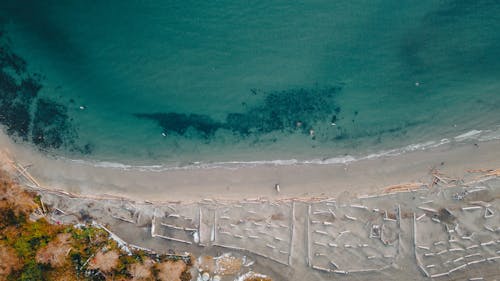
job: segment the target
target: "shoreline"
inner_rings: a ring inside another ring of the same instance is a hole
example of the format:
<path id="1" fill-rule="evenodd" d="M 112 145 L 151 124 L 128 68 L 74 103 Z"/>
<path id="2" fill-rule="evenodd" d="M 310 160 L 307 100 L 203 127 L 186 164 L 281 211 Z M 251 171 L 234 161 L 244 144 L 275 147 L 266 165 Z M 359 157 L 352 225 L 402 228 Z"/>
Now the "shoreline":
<path id="1" fill-rule="evenodd" d="M 144 249 L 158 253 L 189 253 L 201 257 L 232 255 L 251 262 L 242 266 L 243 271 L 262 272 L 274 280 L 331 280 L 333 274 L 355 276 L 360 280 L 376 279 L 397 280 L 405 279 L 418 280 L 447 276 L 456 280 L 466 276 L 471 278 L 496 276 L 499 256 L 494 247 L 499 243 L 495 237 L 500 228 L 497 223 L 499 188 L 500 140 L 478 143 L 451 143 L 423 151 L 415 151 L 400 155 L 354 161 L 348 164 L 271 166 L 267 165 L 231 170 L 226 168 L 181 170 L 162 172 L 131 171 L 90 166 L 44 156 L 12 144 L 10 153 L 0 149 L 0 168 L 10 168 L 12 176 L 18 175 L 26 187 L 40 196 L 40 204 L 47 207 L 46 219 L 54 223 L 80 224 L 91 220 L 105 226 L 112 236 L 133 248 Z M 225 188 L 215 184 L 230 182 L 234 190 L 210 196 L 206 195 Z M 449 237 L 450 224 L 460 239 L 435 241 Z M 272 184 L 275 178 L 280 179 L 281 193 L 277 193 Z M 163 180 L 168 180 L 169 190 L 158 189 Z M 453 223 L 449 224 L 442 210 L 451 215 Z M 464 264 L 448 265 L 450 258 Z M 201 274 L 203 265 L 195 264 L 199 270 L 194 275 Z M 240 177 L 250 182 L 236 181 Z M 268 192 L 263 196 L 257 196 L 259 192 Z M 481 254 L 481 259 L 471 258 Z"/>
<path id="2" fill-rule="evenodd" d="M 280 200 L 301 197 L 345 197 L 350 198 L 362 194 L 380 193 L 384 187 L 401 184 L 414 183 L 428 183 L 432 168 L 453 177 L 460 177 L 470 169 L 493 169 L 500 166 L 500 140 L 483 141 L 478 144 L 465 142 L 453 142 L 436 147 L 408 152 L 399 155 L 357 160 L 343 164 L 260 165 L 233 169 L 222 168 L 169 170 L 165 171 L 144 171 L 97 167 L 65 159 L 58 159 L 47 156 L 24 145 L 16 144 L 2 134 L 0 138 L 0 142 L 10 156 L 23 165 L 31 165 L 28 170 L 43 186 L 85 196 L 109 196 L 126 198 L 133 200 L 175 202 L 196 202 L 205 199 L 230 200 L 257 199 Z M 275 188 L 276 184 L 281 185 L 279 194 Z"/>

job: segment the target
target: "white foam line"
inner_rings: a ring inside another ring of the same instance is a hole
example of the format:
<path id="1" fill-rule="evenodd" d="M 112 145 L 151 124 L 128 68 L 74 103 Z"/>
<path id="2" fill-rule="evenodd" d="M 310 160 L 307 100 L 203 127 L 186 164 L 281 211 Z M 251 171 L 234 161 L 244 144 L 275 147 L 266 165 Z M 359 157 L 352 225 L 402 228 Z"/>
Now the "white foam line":
<path id="1" fill-rule="evenodd" d="M 465 133 L 457 136 L 455 137 L 454 138 L 455 141 L 461 141 L 472 138 L 480 134 L 481 134 L 482 131 L 480 130 L 472 130 L 470 131 Z"/>
<path id="2" fill-rule="evenodd" d="M 55 159 L 60 159 L 79 164 L 101 168 L 105 168 L 142 171 L 161 172 L 169 170 L 211 169 L 216 168 L 224 168 L 232 170 L 241 167 L 253 167 L 263 165 L 271 165 L 278 166 L 311 164 L 318 165 L 343 164 L 347 164 L 355 161 L 372 159 L 376 158 L 397 156 L 405 153 L 420 150 L 424 150 L 437 147 L 452 142 L 448 139 L 444 138 L 438 141 L 429 141 L 421 143 L 412 144 L 399 148 L 387 150 L 383 150 L 379 152 L 363 156 L 351 156 L 311 159 L 307 160 L 287 159 L 268 160 L 256 161 L 233 161 L 211 162 L 206 163 L 198 161 L 192 162 L 187 165 L 177 162 L 163 165 L 132 165 L 115 162 L 94 160 L 72 159 L 58 155 Z M 479 141 L 484 141 L 500 139 L 500 134 L 497 136 L 499 128 L 492 130 L 474 130 L 458 135 L 452 139 L 456 142 L 462 142 L 471 139 L 476 139 Z"/>

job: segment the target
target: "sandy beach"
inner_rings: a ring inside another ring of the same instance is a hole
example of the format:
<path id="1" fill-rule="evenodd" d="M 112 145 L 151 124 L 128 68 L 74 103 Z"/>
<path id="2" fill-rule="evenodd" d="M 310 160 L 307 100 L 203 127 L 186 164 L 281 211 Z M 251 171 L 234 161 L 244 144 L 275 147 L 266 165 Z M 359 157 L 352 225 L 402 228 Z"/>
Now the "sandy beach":
<path id="1" fill-rule="evenodd" d="M 67 275 L 52 265 L 51 248 L 65 255 L 61 262 L 76 279 L 109 280 L 226 281 L 437 280 L 500 281 L 500 32 L 500 1 L 451 1 L 311 1 L 296 3 L 289 1 L 232 2 L 216 1 L 136 1 L 129 3 L 102 1 L 87 5 L 78 1 L 39 3 L 35 1 L 0 1 L 0 280 L 66 280 Z M 58 231 L 47 235 L 39 231 L 42 224 Z M 57 246 L 70 243 L 75 251 Z M 149 261 L 134 252 L 148 253 Z M 96 246 L 91 251 L 82 240 Z M 101 237 L 112 244 L 101 245 Z M 10 269 L 1 263 L 10 260 Z"/>
<path id="2" fill-rule="evenodd" d="M 229 254 L 238 256 L 247 261 L 238 272 L 224 276 L 222 280 L 229 281 L 252 271 L 262 272 L 276 280 L 331 280 L 335 278 L 362 280 L 426 280 L 431 277 L 446 280 L 460 280 L 464 278 L 492 278 L 497 274 L 496 263 L 500 258 L 499 181 L 495 177 L 500 166 L 500 140 L 455 142 L 424 150 L 416 150 L 399 155 L 360 160 L 344 164 L 316 165 L 262 165 L 253 167 L 170 170 L 161 172 L 99 167 L 80 162 L 46 156 L 23 145 L 13 143 L 2 134 L 1 140 L 3 167 L 11 170 L 13 175 L 20 174 L 6 159 L 14 159 L 19 169 L 26 168 L 40 186 L 22 175 L 20 179 L 40 194 L 42 200 L 50 209 L 46 216 L 53 222 L 74 224 L 91 219 L 104 224 L 131 247 L 142 247 L 161 252 L 192 253 L 196 256 Z M 493 177 L 483 177 L 493 170 Z M 276 191 L 275 184 L 280 184 L 280 191 Z M 411 186 L 411 191 L 399 187 Z"/>
<path id="3" fill-rule="evenodd" d="M 460 177 L 470 169 L 490 169 L 500 166 L 500 140 L 494 140 L 480 143 L 472 141 L 446 144 L 434 148 L 409 152 L 399 155 L 360 160 L 344 164 L 260 165 L 253 167 L 168 170 L 169 171 L 143 171 L 136 169 L 128 169 L 95 167 L 90 164 L 46 156 L 24 145 L 15 144 L 5 136 L 1 134 L 0 143 L 3 149 L 7 151 L 22 165 L 30 165 L 29 171 L 44 187 L 59 189 L 74 193 L 97 196 L 106 194 L 139 200 L 158 201 L 193 202 L 205 199 L 221 199 L 236 200 L 259 197 L 273 199 L 325 196 L 336 197 L 342 194 L 353 197 L 364 194 L 377 193 L 386 186 L 408 183 L 426 183 L 429 179 L 430 171 L 435 168 L 446 175 Z M 275 188 L 276 184 L 281 185 L 279 194 Z"/>

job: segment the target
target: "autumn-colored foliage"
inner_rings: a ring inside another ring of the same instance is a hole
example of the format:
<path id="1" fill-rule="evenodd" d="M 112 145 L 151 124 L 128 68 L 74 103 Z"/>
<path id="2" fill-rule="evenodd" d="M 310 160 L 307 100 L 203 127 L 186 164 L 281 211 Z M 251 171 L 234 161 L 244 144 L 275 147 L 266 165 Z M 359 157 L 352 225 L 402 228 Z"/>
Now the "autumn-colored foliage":
<path id="1" fill-rule="evenodd" d="M 159 264 L 158 263 L 156 267 L 158 270 L 158 274 L 157 276 L 160 281 L 182 281 L 181 278 L 182 273 L 187 270 L 187 266 L 182 260 L 178 260 L 176 261 L 166 261 Z"/>
<path id="2" fill-rule="evenodd" d="M 153 260 L 149 258 L 147 258 L 141 263 L 139 262 L 131 264 L 128 268 L 128 272 L 130 272 L 133 281 L 146 281 L 153 280 L 152 270 L 151 269 L 154 264 Z"/>
<path id="3" fill-rule="evenodd" d="M 71 245 L 71 233 L 61 233 L 57 235 L 55 239 L 48 243 L 46 246 L 39 249 L 36 255 L 36 262 L 44 264 L 48 264 L 52 267 L 60 267 L 64 265 L 68 261 L 67 257 L 72 248 Z"/>
<path id="4" fill-rule="evenodd" d="M 89 225 L 77 227 L 51 224 L 45 219 L 44 214 L 49 206 L 42 206 L 39 198 L 24 190 L 0 169 L 0 281 L 18 280 L 22 281 L 45 280 L 66 281 L 89 280 L 154 280 L 183 281 L 190 280 L 189 268 L 191 263 L 176 256 L 164 256 L 137 251 L 129 255 L 119 248 L 116 242 L 110 238 L 108 233 L 103 229 Z M 33 217 L 34 212 L 39 215 Z"/>
<path id="5" fill-rule="evenodd" d="M 20 269 L 21 265 L 21 262 L 17 255 L 15 251 L 12 247 L 0 244 L 0 280 L 7 280 L 6 278 L 12 273 L 10 272 Z"/>
<path id="6" fill-rule="evenodd" d="M 119 253 L 115 250 L 111 251 L 105 252 L 100 251 L 92 258 L 90 260 L 88 268 L 91 269 L 97 269 L 101 271 L 106 273 L 111 272 L 118 266 L 119 257 Z"/>

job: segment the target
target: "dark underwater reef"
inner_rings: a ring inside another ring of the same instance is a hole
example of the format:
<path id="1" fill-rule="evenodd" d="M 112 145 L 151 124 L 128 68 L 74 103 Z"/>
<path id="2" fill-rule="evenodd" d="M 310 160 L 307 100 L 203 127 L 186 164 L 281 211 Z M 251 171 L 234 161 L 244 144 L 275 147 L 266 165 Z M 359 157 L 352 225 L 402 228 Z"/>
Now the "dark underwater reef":
<path id="1" fill-rule="evenodd" d="M 327 123 L 336 121 L 341 108 L 335 103 L 335 97 L 340 91 L 341 87 L 329 87 L 323 88 L 315 87 L 310 89 L 302 88 L 285 90 L 281 91 L 263 92 L 265 96 L 261 103 L 249 108 L 243 113 L 229 113 L 223 122 L 217 121 L 206 115 L 177 113 L 173 112 L 161 113 L 141 113 L 133 114 L 137 117 L 154 120 L 162 127 L 165 133 L 175 133 L 179 135 L 184 135 L 188 133 L 190 128 L 206 139 L 211 139 L 218 129 L 226 129 L 241 136 L 257 136 L 274 132 L 292 133 L 297 131 L 309 136 L 311 130 L 319 122 Z"/>
<path id="2" fill-rule="evenodd" d="M 72 125 L 67 111 L 67 107 L 60 103 L 49 98 L 40 97 L 39 93 L 42 88 L 41 75 L 29 73 L 26 61 L 14 53 L 10 47 L 4 31 L 0 29 L 0 123 L 6 127 L 7 134 L 17 139 L 32 142 L 42 149 L 57 149 L 63 147 L 73 151 L 77 151 L 83 153 L 91 153 L 91 148 L 89 144 L 81 147 L 75 144 L 77 137 L 76 129 Z"/>

